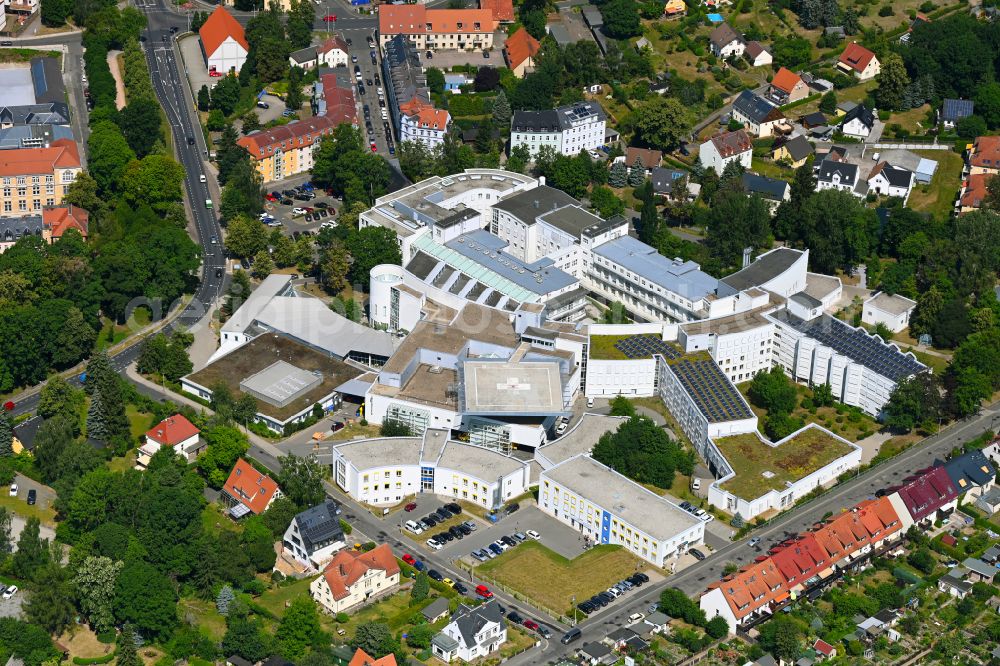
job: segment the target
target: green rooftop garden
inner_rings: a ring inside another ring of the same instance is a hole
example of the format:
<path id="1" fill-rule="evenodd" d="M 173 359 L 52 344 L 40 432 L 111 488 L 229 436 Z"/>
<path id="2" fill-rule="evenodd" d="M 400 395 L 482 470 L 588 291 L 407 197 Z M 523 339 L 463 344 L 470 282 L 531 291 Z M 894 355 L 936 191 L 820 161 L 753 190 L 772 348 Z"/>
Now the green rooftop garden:
<path id="1" fill-rule="evenodd" d="M 769 446 L 754 433 L 726 437 L 715 440 L 717 446 L 736 471 L 736 476 L 722 485 L 722 489 L 744 499 L 751 500 L 759 497 L 771 490 L 784 490 L 789 482 L 794 482 L 799 480 L 852 451 L 852 446 L 817 427 L 809 428 L 778 446 Z"/>

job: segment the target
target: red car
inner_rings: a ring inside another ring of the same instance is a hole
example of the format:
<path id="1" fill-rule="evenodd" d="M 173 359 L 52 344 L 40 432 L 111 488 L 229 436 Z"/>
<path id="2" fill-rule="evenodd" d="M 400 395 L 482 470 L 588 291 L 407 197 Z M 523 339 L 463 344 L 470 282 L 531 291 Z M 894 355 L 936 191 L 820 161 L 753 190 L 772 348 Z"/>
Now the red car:
<path id="1" fill-rule="evenodd" d="M 279 197 L 278 197 L 271 193 L 268 193 L 265 197 L 268 201 L 272 202 L 279 201 Z"/>
<path id="2" fill-rule="evenodd" d="M 401 559 L 406 563 L 412 566 L 415 562 L 415 558 L 410 554 L 409 553 L 405 553 L 402 557 Z"/>
<path id="3" fill-rule="evenodd" d="M 404 511 L 409 512 L 411 512 L 417 508 L 417 504 L 415 502 L 411 502 L 407 504 L 406 504 L 404 508 Z"/>
<path id="4" fill-rule="evenodd" d="M 209 72 L 209 76 L 212 77 L 222 77 L 223 75 L 222 73 L 216 70 L 213 70 Z"/>
<path id="5" fill-rule="evenodd" d="M 494 595 L 487 586 L 480 584 L 475 589 L 476 594 L 486 599 L 491 599 Z"/>
<path id="6" fill-rule="evenodd" d="M 525 619 L 523 623 L 524 627 L 530 630 L 537 630 L 539 627 L 538 623 L 530 619 Z"/>
<path id="7" fill-rule="evenodd" d="M 336 22 L 337 18 L 336 15 L 334 15 L 330 14 L 323 17 L 323 21 L 328 22 Z"/>
<path id="8" fill-rule="evenodd" d="M 375 142 L 373 140 L 370 144 L 371 151 L 374 153 L 377 152 L 377 147 Z"/>

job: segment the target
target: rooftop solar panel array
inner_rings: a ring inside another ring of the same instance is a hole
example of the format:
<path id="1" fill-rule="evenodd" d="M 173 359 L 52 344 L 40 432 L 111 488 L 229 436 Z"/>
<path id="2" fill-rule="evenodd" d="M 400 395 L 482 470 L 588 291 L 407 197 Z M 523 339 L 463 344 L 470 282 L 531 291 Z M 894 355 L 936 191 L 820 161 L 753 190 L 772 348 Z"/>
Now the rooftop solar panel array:
<path id="1" fill-rule="evenodd" d="M 613 345 L 629 359 L 652 358 L 656 353 L 668 359 L 675 359 L 681 357 L 681 352 L 673 345 L 653 335 L 634 335 L 618 341 Z"/>
<path id="2" fill-rule="evenodd" d="M 829 315 L 824 315 L 810 321 L 804 321 L 788 316 L 788 322 L 798 330 L 826 346 L 881 375 L 897 381 L 926 369 L 924 365 L 893 347 L 883 343 L 880 338 L 870 335 L 862 329 L 853 327 Z"/>
<path id="3" fill-rule="evenodd" d="M 736 389 L 712 359 L 707 356 L 683 357 L 670 362 L 670 367 L 702 413 L 712 423 L 752 418 L 753 414 L 745 404 Z"/>

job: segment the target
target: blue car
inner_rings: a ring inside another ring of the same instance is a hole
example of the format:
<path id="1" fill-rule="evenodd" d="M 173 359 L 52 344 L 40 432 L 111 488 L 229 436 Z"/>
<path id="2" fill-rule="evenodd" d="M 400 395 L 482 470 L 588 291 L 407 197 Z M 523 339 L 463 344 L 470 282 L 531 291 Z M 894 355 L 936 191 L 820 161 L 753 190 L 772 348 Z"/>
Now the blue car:
<path id="1" fill-rule="evenodd" d="M 417 560 L 414 564 L 414 568 L 418 571 L 424 571 L 426 567 L 426 565 L 421 561 Z"/>
<path id="2" fill-rule="evenodd" d="M 495 554 L 495 555 L 499 555 L 503 553 L 503 549 L 502 549 L 494 543 L 489 545 L 489 550 Z"/>
<path id="3" fill-rule="evenodd" d="M 308 191 L 314 191 L 315 188 L 311 182 L 306 182 L 301 186 L 303 190 Z"/>

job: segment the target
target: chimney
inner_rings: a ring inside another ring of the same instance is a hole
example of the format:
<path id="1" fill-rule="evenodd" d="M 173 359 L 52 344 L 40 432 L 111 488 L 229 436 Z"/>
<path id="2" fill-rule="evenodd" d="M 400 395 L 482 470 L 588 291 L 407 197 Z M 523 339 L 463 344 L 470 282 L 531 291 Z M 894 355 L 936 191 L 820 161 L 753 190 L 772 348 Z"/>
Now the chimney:
<path id="1" fill-rule="evenodd" d="M 540 208 L 540 204 L 539 200 L 534 200 L 533 204 L 535 209 L 539 209 Z"/>

